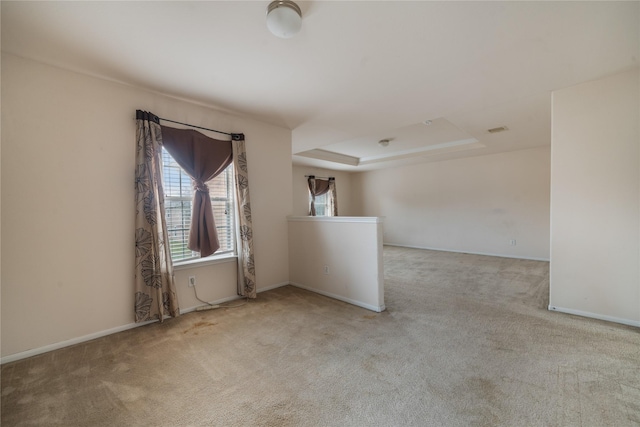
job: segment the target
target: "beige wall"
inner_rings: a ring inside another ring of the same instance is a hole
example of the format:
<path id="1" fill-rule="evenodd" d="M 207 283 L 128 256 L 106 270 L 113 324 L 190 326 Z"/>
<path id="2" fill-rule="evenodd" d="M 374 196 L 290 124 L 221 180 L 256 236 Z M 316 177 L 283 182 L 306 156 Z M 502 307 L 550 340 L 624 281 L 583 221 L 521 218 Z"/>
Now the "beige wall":
<path id="1" fill-rule="evenodd" d="M 136 109 L 148 110 L 162 117 L 226 131 L 242 132 L 246 134 L 254 226 L 255 263 L 259 290 L 288 282 L 288 249 L 286 216 L 292 211 L 291 134 L 289 130 L 221 113 L 215 110 L 135 88 L 93 78 L 4 54 L 2 58 L 2 243 L 2 356 L 9 355 L 126 327 L 133 323 L 133 231 L 134 225 L 133 188 Z M 177 272 L 178 292 L 182 309 L 196 305 L 184 278 L 192 273 L 198 276 L 198 292 L 207 300 L 235 296 L 235 264 L 223 263 Z"/>
<path id="2" fill-rule="evenodd" d="M 352 174 L 347 172 L 324 169 L 306 166 L 297 166 L 293 165 L 293 214 L 301 216 L 308 215 L 309 203 L 309 196 L 306 175 L 314 175 L 320 177 L 326 177 L 331 176 L 336 178 L 336 190 L 338 197 L 338 212 L 339 216 L 352 216 L 355 214 L 352 202 L 351 185 L 351 178 Z"/>
<path id="3" fill-rule="evenodd" d="M 638 127 L 640 113 L 639 102 L 639 72 L 636 70 L 554 92 L 552 126 L 552 189 L 551 216 L 552 226 L 550 308 L 640 326 L 640 135 Z"/>
<path id="4" fill-rule="evenodd" d="M 289 220 L 290 278 L 293 285 L 379 312 L 384 310 L 384 279 L 382 237 L 382 220 L 378 218 L 350 217 L 327 217 L 291 216 Z"/>
<path id="5" fill-rule="evenodd" d="M 402 167 L 354 174 L 352 180 L 352 192 L 357 215 L 384 217 L 384 244 L 536 259 L 549 259 L 549 222 L 550 150 L 548 146 L 533 149 Z M 511 240 L 515 240 L 517 245 L 511 246 Z"/>

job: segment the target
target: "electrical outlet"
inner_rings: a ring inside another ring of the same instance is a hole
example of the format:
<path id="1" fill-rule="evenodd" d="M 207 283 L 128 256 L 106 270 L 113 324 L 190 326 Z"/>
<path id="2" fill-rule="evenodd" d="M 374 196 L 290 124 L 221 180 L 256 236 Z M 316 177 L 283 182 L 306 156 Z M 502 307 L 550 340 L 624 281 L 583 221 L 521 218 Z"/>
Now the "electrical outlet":
<path id="1" fill-rule="evenodd" d="M 512 246 L 516 246 L 516 241 L 515 239 L 511 239 L 510 241 L 510 245 Z"/>
<path id="2" fill-rule="evenodd" d="M 328 275 L 330 274 L 330 270 L 328 265 L 324 265 L 323 268 L 323 274 Z"/>
<path id="3" fill-rule="evenodd" d="M 189 276 L 188 281 L 188 286 L 190 287 L 194 287 L 196 284 L 196 276 Z"/>

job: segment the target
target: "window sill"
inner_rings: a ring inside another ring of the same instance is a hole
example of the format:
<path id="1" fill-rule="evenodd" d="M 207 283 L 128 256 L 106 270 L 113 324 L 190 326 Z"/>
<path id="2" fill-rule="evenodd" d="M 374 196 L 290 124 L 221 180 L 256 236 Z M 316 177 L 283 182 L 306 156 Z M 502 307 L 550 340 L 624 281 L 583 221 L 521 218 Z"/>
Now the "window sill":
<path id="1" fill-rule="evenodd" d="M 237 255 L 233 254 L 220 255 L 220 256 L 204 258 L 205 259 L 196 259 L 175 263 L 173 266 L 174 271 L 200 267 L 231 262 L 235 262 L 237 259 Z"/>

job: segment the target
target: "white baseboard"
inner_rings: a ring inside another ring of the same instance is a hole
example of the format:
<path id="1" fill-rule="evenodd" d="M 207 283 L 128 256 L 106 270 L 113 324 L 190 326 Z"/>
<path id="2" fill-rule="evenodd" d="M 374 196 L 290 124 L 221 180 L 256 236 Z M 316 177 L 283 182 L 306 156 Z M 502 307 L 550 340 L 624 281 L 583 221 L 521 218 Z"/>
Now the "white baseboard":
<path id="1" fill-rule="evenodd" d="M 40 347 L 17 353 L 0 358 L 0 364 L 12 362 L 70 346 L 93 340 L 99 338 L 116 333 L 157 322 L 157 319 L 152 321 L 137 323 L 131 323 L 113 328 L 93 333 L 79 337 Z M 289 281 L 257 289 L 258 294 L 259 293 L 280 287 L 288 285 Z M 237 296 L 229 297 L 210 302 L 210 304 L 220 304 L 236 300 L 243 297 Z M 198 306 L 180 309 L 180 314 L 186 314 L 195 311 Z"/>
<path id="2" fill-rule="evenodd" d="M 621 318 L 594 313 L 571 309 L 549 305 L 548 310 L 590 318 L 622 324 L 630 326 L 640 327 L 640 321 L 633 320 Z"/>
<path id="3" fill-rule="evenodd" d="M 286 281 L 288 282 L 284 282 L 269 286 L 263 287 L 257 289 L 257 293 L 259 293 L 275 289 L 281 287 L 286 286 L 290 284 L 290 282 Z"/>
<path id="4" fill-rule="evenodd" d="M 235 295 L 236 296 L 228 297 L 212 301 L 208 301 L 209 304 L 214 305 L 222 304 L 228 302 L 234 301 L 242 298 L 241 296 Z M 198 307 L 201 307 L 207 305 L 205 304 L 200 304 L 200 305 L 187 308 L 183 309 L 181 307 L 180 312 L 180 314 L 186 314 L 197 310 Z"/>
<path id="5" fill-rule="evenodd" d="M 384 305 L 378 306 L 373 305 L 341 296 L 328 292 L 305 286 L 294 282 L 290 282 L 289 284 L 296 287 L 312 292 L 316 293 L 338 300 L 373 311 L 378 312 L 383 312 L 386 308 Z"/>
<path id="6" fill-rule="evenodd" d="M 468 254 L 489 256 L 507 258 L 549 262 L 550 260 L 549 258 L 545 258 L 531 257 L 510 255 L 500 254 L 481 252 L 477 252 L 457 250 L 428 247 L 416 246 L 400 244 L 390 243 L 384 242 L 384 245 L 389 246 L 402 247 L 415 249 L 419 249 L 439 251 L 457 253 L 464 253 Z"/>
<path id="7" fill-rule="evenodd" d="M 55 350 L 89 341 L 109 335 L 157 322 L 157 320 L 150 321 L 137 323 L 131 323 L 117 327 L 97 332 L 52 344 L 2 357 L 0 360 L 0 364 L 7 363 L 34 356 Z"/>

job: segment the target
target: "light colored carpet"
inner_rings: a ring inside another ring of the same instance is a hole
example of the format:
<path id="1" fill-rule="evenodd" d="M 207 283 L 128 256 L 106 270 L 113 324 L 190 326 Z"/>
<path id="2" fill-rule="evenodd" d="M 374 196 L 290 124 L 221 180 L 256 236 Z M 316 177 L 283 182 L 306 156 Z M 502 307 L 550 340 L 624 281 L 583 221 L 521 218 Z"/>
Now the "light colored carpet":
<path id="1" fill-rule="evenodd" d="M 289 286 L 260 294 L 258 299 L 240 308 L 193 313 L 159 324 L 154 324 L 2 366 L 2 426 L 375 426 L 640 426 L 640 336 L 639 329 L 547 311 L 548 263 L 400 248 L 385 247 L 386 312 L 378 314 Z"/>

